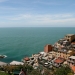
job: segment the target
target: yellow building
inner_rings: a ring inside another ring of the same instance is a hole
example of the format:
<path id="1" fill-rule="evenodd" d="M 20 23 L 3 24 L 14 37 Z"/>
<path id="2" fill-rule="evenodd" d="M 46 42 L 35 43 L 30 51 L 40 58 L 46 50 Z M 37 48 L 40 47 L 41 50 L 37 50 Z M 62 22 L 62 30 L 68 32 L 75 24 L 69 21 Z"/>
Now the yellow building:
<path id="1" fill-rule="evenodd" d="M 61 50 L 57 52 L 56 51 L 56 56 L 57 58 L 60 57 L 65 59 L 66 60 L 71 56 L 75 54 L 75 51 L 73 50 L 65 51 L 61 51 Z"/>

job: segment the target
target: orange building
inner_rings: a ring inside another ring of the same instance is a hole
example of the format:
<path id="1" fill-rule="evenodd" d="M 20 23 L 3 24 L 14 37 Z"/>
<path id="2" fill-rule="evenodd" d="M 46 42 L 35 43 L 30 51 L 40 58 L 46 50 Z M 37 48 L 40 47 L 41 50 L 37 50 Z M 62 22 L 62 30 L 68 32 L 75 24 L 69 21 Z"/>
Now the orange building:
<path id="1" fill-rule="evenodd" d="M 44 48 L 44 52 L 48 53 L 48 52 L 52 51 L 53 48 L 52 45 L 46 45 Z"/>

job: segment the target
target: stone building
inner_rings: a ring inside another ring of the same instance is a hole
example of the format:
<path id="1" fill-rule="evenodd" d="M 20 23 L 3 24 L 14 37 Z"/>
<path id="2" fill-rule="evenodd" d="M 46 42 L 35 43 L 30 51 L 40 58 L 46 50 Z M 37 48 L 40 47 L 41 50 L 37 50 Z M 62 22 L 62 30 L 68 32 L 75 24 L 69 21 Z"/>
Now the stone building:
<path id="1" fill-rule="evenodd" d="M 75 34 L 67 34 L 65 37 L 65 39 L 69 41 L 69 42 L 73 42 L 71 41 L 75 40 Z"/>

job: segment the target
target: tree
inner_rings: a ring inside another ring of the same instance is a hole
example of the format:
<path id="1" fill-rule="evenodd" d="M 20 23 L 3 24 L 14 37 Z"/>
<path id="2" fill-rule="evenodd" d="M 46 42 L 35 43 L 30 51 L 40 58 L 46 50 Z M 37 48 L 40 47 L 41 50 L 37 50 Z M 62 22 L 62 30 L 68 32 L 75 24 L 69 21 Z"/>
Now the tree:
<path id="1" fill-rule="evenodd" d="M 57 69 L 55 73 L 55 75 L 69 75 L 67 74 L 72 72 L 70 68 L 68 66 L 64 67 L 62 65 L 62 67 Z"/>
<path id="2" fill-rule="evenodd" d="M 66 75 L 75 75 L 73 73 L 69 73 Z"/>

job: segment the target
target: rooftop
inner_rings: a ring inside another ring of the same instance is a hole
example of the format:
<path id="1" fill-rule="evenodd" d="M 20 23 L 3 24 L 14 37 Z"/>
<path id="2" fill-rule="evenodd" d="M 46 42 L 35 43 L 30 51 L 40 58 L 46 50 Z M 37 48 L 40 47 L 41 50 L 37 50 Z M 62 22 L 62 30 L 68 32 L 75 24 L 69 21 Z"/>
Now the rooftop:
<path id="1" fill-rule="evenodd" d="M 64 61 L 64 59 L 60 58 L 57 59 L 53 62 L 58 63 L 63 63 Z"/>
<path id="2" fill-rule="evenodd" d="M 24 60 L 26 61 L 31 60 L 27 57 L 25 57 Z"/>
<path id="3" fill-rule="evenodd" d="M 75 34 L 68 34 L 65 36 L 71 36 L 75 35 Z"/>
<path id="4" fill-rule="evenodd" d="M 75 59 L 75 56 L 71 56 L 68 58 Z"/>

